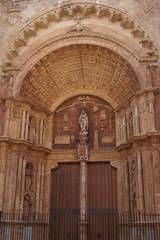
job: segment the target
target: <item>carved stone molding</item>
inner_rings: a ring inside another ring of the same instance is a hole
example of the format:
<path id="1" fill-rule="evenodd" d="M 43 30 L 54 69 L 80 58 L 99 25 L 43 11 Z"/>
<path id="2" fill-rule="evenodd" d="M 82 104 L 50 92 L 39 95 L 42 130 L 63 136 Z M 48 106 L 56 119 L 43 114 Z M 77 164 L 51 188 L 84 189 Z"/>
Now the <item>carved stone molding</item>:
<path id="1" fill-rule="evenodd" d="M 69 19 L 73 19 L 78 12 L 82 13 L 84 17 L 83 19 L 87 19 L 91 12 L 97 19 L 101 19 L 102 16 L 108 18 L 113 25 L 115 21 L 118 21 L 123 30 L 127 29 L 131 29 L 131 36 L 138 37 L 137 43 L 142 45 L 146 51 L 146 55 L 148 51 L 153 50 L 151 55 L 157 55 L 157 51 L 151 36 L 147 32 L 147 27 L 145 30 L 142 26 L 142 24 L 138 23 L 137 20 L 123 12 L 116 9 L 113 9 L 108 6 L 103 6 L 99 4 L 84 4 L 81 3 L 77 4 L 73 4 L 65 6 L 65 5 L 59 8 L 53 10 L 36 19 L 22 31 L 14 41 L 13 46 L 17 46 L 12 48 L 7 52 L 11 59 L 17 55 L 21 54 L 16 51 L 24 44 L 24 38 L 26 42 L 31 37 L 36 36 L 38 29 L 45 28 L 49 25 L 50 21 L 54 21 L 56 24 L 60 21 L 63 21 L 63 17 L 67 17 Z M 82 30 L 80 31 L 86 30 L 90 30 L 85 28 L 81 24 L 77 27 Z M 139 42 L 139 36 L 142 39 Z M 74 31 L 78 28 L 74 27 Z"/>

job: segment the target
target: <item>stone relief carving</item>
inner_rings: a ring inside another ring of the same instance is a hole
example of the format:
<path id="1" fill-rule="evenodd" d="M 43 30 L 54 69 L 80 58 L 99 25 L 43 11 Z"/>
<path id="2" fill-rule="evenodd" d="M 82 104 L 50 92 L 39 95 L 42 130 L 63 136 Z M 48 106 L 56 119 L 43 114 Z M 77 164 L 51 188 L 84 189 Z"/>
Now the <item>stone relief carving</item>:
<path id="1" fill-rule="evenodd" d="M 29 141 L 33 143 L 36 143 L 36 134 L 37 130 L 36 125 L 36 121 L 34 117 L 30 117 L 29 120 Z"/>
<path id="2" fill-rule="evenodd" d="M 31 163 L 27 163 L 25 171 L 25 191 L 32 191 L 33 189 L 33 165 Z"/>
<path id="3" fill-rule="evenodd" d="M 80 116 L 79 121 L 80 126 L 81 130 L 80 133 L 83 135 L 87 135 L 88 133 L 88 122 L 89 124 L 87 113 L 86 115 L 85 111 L 83 111 Z"/>
<path id="4" fill-rule="evenodd" d="M 88 123 L 89 125 L 88 117 L 85 111 L 83 111 L 80 116 L 79 119 L 80 128 L 79 137 L 80 142 L 79 143 L 77 147 L 78 147 L 78 160 L 81 161 L 87 161 L 88 159 L 88 154 L 89 154 L 88 150 L 88 146 L 87 142 L 88 138 Z"/>
<path id="5" fill-rule="evenodd" d="M 137 8 L 142 12 L 146 14 L 150 12 L 155 6 L 155 2 L 156 4 L 155 0 L 136 0 L 137 2 Z"/>
<path id="6" fill-rule="evenodd" d="M 133 108 L 133 125 L 134 135 L 138 135 L 140 132 L 140 123 L 139 119 L 140 115 L 139 114 L 139 110 L 137 106 L 135 105 Z"/>
<path id="7" fill-rule="evenodd" d="M 22 19 L 22 18 L 19 13 L 20 13 L 21 9 L 20 5 L 18 4 L 20 3 L 16 3 L 13 1 L 12 0 L 11 4 L 8 5 L 8 16 L 6 20 L 7 20 L 7 22 L 13 26 L 14 25 Z"/>
<path id="8" fill-rule="evenodd" d="M 90 28 L 85 26 L 80 23 L 78 23 L 68 29 L 67 32 L 67 33 L 71 32 L 82 31 L 94 31 Z"/>
<path id="9" fill-rule="evenodd" d="M 78 22 L 76 24 L 71 27 L 67 30 L 68 34 L 69 32 L 80 31 L 92 31 L 92 29 L 83 25 L 80 23 L 81 19 L 83 19 L 83 15 L 81 13 L 77 13 L 77 15 L 73 18 Z"/>
<path id="10" fill-rule="evenodd" d="M 125 142 L 126 140 L 126 125 L 127 127 L 126 122 L 126 117 L 124 114 L 121 118 L 121 136 L 122 142 Z"/>
<path id="11" fill-rule="evenodd" d="M 77 149 L 77 145 L 79 136 L 79 132 L 85 136 L 87 132 L 89 133 L 87 137 L 90 139 L 89 143 L 89 148 L 109 148 L 115 145 L 115 124 L 114 113 L 111 107 L 107 104 L 101 100 L 96 97 L 92 97 L 87 95 L 81 95 L 71 99 L 58 109 L 57 110 L 54 116 L 53 123 L 53 148 L 60 149 L 65 149 L 69 148 L 73 149 Z M 89 127 L 91 131 L 88 132 L 88 120 L 90 119 Z M 86 118 L 85 112 L 88 113 Z M 95 105 L 96 107 L 96 113 L 95 110 Z"/>
<path id="12" fill-rule="evenodd" d="M 27 214 L 31 212 L 32 204 L 33 202 L 31 196 L 28 194 L 27 193 L 24 197 L 24 213 L 28 213 Z"/>

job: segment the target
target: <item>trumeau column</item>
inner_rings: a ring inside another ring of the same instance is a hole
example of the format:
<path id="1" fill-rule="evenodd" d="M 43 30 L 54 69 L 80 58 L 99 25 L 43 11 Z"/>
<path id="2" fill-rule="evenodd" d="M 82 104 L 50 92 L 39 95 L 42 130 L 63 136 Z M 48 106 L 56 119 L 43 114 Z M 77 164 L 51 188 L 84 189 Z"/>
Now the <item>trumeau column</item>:
<path id="1" fill-rule="evenodd" d="M 81 131 L 79 133 L 79 141 L 80 141 L 77 146 L 78 150 L 78 159 L 80 162 L 80 240 L 87 240 L 87 162 L 85 161 L 88 161 L 88 146 L 87 142 L 88 138 L 88 117 L 84 110 L 79 117 L 79 122 Z"/>

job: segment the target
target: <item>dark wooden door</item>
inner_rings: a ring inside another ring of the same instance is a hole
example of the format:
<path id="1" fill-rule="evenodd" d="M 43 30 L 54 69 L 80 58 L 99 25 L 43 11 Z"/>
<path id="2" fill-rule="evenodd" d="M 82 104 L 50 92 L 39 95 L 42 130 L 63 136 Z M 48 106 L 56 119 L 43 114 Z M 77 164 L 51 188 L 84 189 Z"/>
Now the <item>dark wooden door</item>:
<path id="1" fill-rule="evenodd" d="M 51 195 L 50 218 L 50 223 L 49 240 L 73 240 L 78 239 L 78 228 L 79 206 L 79 178 L 80 180 L 79 171 L 79 163 L 60 163 L 57 169 L 52 170 L 51 181 Z"/>
<path id="2" fill-rule="evenodd" d="M 109 162 L 101 162 L 103 163 L 97 162 L 99 163 L 88 163 L 88 191 L 87 195 L 88 199 L 87 204 L 88 202 L 88 240 L 118 240 L 118 230 L 117 226 L 118 222 L 117 203 L 117 172 L 115 168 L 111 166 Z"/>
<path id="3" fill-rule="evenodd" d="M 117 240 L 117 176 L 116 169 L 111 166 L 108 162 L 97 163 L 92 163 L 88 162 L 87 165 L 87 209 L 88 207 L 87 216 L 88 240 Z M 79 217 L 80 195 L 80 168 L 79 163 L 60 163 L 57 169 L 52 171 L 51 188 L 50 234 L 49 240 L 72 240 L 79 239 Z"/>

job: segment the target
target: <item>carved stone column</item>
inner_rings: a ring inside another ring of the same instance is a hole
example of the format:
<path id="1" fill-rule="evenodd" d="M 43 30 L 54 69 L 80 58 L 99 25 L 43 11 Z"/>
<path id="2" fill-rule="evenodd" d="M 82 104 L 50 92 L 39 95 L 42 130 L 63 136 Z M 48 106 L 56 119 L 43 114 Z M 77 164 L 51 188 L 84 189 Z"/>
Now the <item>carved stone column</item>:
<path id="1" fill-rule="evenodd" d="M 22 184 L 24 180 L 22 179 L 26 177 L 25 176 L 23 169 L 23 164 L 24 158 L 23 156 L 19 156 L 18 160 L 17 173 L 17 181 L 16 192 L 15 207 L 15 211 L 18 212 L 22 210 L 20 207 L 21 199 L 21 194 L 23 193 Z"/>
<path id="2" fill-rule="evenodd" d="M 159 149 L 155 147 L 152 152 L 152 156 L 153 168 L 153 173 L 154 189 L 154 195 L 155 207 L 156 213 L 160 213 L 160 153 Z"/>
<path id="3" fill-rule="evenodd" d="M 49 117 L 48 115 L 46 127 L 46 131 L 45 135 L 46 137 L 45 146 L 49 148 L 52 148 L 52 143 L 53 135 L 53 131 L 50 130 L 53 129 L 53 117 L 51 114 Z"/>
<path id="4" fill-rule="evenodd" d="M 87 138 L 88 132 L 88 117 L 84 110 L 80 115 L 79 122 L 81 130 L 79 133 L 79 139 L 80 141 L 77 147 L 78 147 L 78 159 L 80 162 L 80 224 L 80 240 L 87 240 L 87 162 L 85 161 L 88 161 L 88 143 L 87 145 L 88 136 Z"/>
<path id="5" fill-rule="evenodd" d="M 129 180 L 128 165 L 127 154 L 125 153 L 123 153 L 122 158 L 122 173 L 121 171 L 122 177 L 122 193 L 123 195 L 122 200 L 123 198 L 122 207 L 122 211 L 130 211 L 130 202 L 129 187 Z"/>
<path id="6" fill-rule="evenodd" d="M 137 209 L 140 211 L 144 210 L 144 198 L 143 183 L 143 179 L 142 164 L 142 158 L 141 153 L 139 150 L 136 155 L 137 159 L 137 182 L 138 180 L 137 189 L 138 187 L 137 192 Z"/>
<path id="7" fill-rule="evenodd" d="M 26 110 L 23 110 L 22 116 L 21 127 L 21 133 L 20 137 L 23 139 L 25 136 L 25 131 L 26 117 Z"/>
<path id="8" fill-rule="evenodd" d="M 10 153 L 8 150 L 6 173 L 5 184 L 4 199 L 5 203 L 4 206 L 3 211 L 12 212 L 15 210 L 15 200 L 16 190 L 17 172 L 17 167 L 18 159 L 16 151 L 17 151 L 17 147 L 15 146 L 10 147 Z M 13 149 L 14 148 L 16 149 Z"/>
<path id="9" fill-rule="evenodd" d="M 139 135 L 140 131 L 139 120 L 139 114 L 138 107 L 135 105 L 133 108 L 133 127 L 134 135 Z"/>
<path id="10" fill-rule="evenodd" d="M 36 180 L 36 211 L 39 212 L 40 210 L 40 199 L 41 195 L 40 197 L 41 183 L 41 162 L 39 161 L 37 165 L 37 169 Z"/>
<path id="11" fill-rule="evenodd" d="M 43 146 L 47 145 L 46 144 L 46 120 L 43 120 L 43 135 L 42 139 L 43 137 L 42 142 Z"/>
<path id="12" fill-rule="evenodd" d="M 21 180 L 21 189 L 20 204 L 20 212 L 23 212 L 24 208 L 23 209 L 24 199 L 24 195 L 25 181 L 25 174 L 26 164 L 26 160 L 24 156 L 22 159 L 22 168 L 21 177 L 22 175 Z"/>
<path id="13" fill-rule="evenodd" d="M 10 111 L 11 111 L 10 107 L 6 107 L 5 111 L 6 109 L 5 114 L 5 119 L 4 132 L 4 136 L 8 136 L 9 134 L 9 129 L 10 115 Z"/>
<path id="14" fill-rule="evenodd" d="M 80 240 L 86 240 L 87 238 L 87 163 L 83 161 L 81 162 L 80 163 Z"/>
<path id="15" fill-rule="evenodd" d="M 41 184 L 40 199 L 40 209 L 39 209 L 41 213 L 43 210 L 43 197 L 44 183 L 44 163 L 42 160 L 41 165 Z"/>
<path id="16" fill-rule="evenodd" d="M 155 211 L 154 206 L 154 193 L 153 178 L 153 174 L 152 163 L 151 154 L 150 143 L 144 143 L 144 145 L 142 151 L 142 160 L 143 168 L 144 186 L 144 191 L 145 207 L 145 211 L 148 212 L 153 212 Z"/>
<path id="17" fill-rule="evenodd" d="M 140 134 L 142 134 L 142 135 L 146 133 L 148 131 L 149 127 L 150 123 L 149 125 L 149 120 L 148 109 L 146 100 L 145 96 L 141 96 L 140 99 L 139 104 L 140 120 Z"/>
<path id="18" fill-rule="evenodd" d="M 1 143 L 0 146 L 0 185 L 1 183 L 0 192 L 0 211 L 4 210 L 3 209 L 4 195 L 5 181 L 6 169 L 7 153 L 7 147 L 8 149 L 7 143 Z"/>
<path id="19" fill-rule="evenodd" d="M 42 118 L 40 121 L 40 129 L 39 140 L 39 144 L 42 145 L 43 143 L 43 133 L 44 125 L 44 121 Z"/>
<path id="20" fill-rule="evenodd" d="M 153 99 L 149 99 L 149 104 L 148 102 L 149 106 L 148 104 L 149 109 L 149 113 L 150 123 L 150 130 L 152 131 L 156 131 L 155 118 L 155 111 L 154 106 Z"/>
<path id="21" fill-rule="evenodd" d="M 28 135 L 29 121 L 29 111 L 26 112 L 26 116 L 25 123 L 26 121 L 25 132 L 25 139 L 28 139 Z"/>

